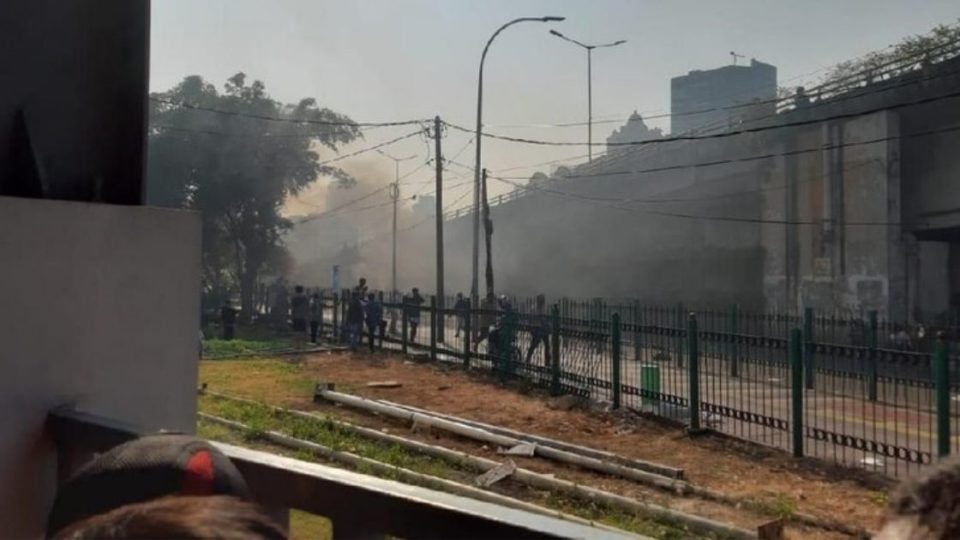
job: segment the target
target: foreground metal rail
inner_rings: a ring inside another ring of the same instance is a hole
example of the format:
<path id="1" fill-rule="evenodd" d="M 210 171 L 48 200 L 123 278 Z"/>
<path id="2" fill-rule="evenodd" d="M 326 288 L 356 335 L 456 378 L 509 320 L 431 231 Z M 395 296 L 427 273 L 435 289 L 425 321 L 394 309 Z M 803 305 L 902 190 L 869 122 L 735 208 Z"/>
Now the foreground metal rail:
<path id="1" fill-rule="evenodd" d="M 388 535 L 405 538 L 637 538 L 630 535 L 582 525 L 344 470 L 222 443 L 213 443 L 228 456 L 242 473 L 258 502 L 270 508 L 297 509 L 329 518 L 332 522 L 335 538 L 382 538 Z M 144 431 L 133 425 L 62 407 L 49 413 L 47 425 L 58 450 L 58 477 L 61 483 L 95 454 L 142 435 Z"/>

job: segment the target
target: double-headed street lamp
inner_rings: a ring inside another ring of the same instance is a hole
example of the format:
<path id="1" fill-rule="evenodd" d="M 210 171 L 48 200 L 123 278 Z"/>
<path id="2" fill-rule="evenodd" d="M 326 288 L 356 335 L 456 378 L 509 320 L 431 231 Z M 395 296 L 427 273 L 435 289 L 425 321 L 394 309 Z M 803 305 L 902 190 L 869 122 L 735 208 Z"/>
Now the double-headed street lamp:
<path id="1" fill-rule="evenodd" d="M 474 141 L 476 145 L 473 213 L 474 218 L 473 229 L 471 300 L 474 306 L 478 305 L 479 240 L 480 190 L 481 178 L 482 110 L 483 84 L 483 70 L 485 58 L 492 43 L 501 32 L 512 25 L 523 22 L 559 22 L 565 20 L 566 17 L 550 16 L 542 17 L 524 17 L 515 19 L 503 25 L 494 32 L 487 42 L 483 50 L 479 67 L 476 129 Z"/>
<path id="2" fill-rule="evenodd" d="M 595 45 L 588 45 L 571 38 L 567 37 L 555 30 L 550 30 L 551 34 L 586 49 L 587 53 L 587 80 L 588 102 L 588 160 L 592 162 L 592 66 L 591 58 L 593 49 L 611 47 L 617 46 L 626 43 L 626 40 L 620 40 L 610 43 Z"/>
<path id="3" fill-rule="evenodd" d="M 396 294 L 397 290 L 397 206 L 400 193 L 399 188 L 399 181 L 400 177 L 399 170 L 399 166 L 400 162 L 412 159 L 418 156 L 414 155 L 402 158 L 396 158 L 378 149 L 377 152 L 395 162 L 395 182 L 390 185 L 389 190 L 389 195 L 393 202 L 392 237 L 392 265 L 391 292 Z"/>

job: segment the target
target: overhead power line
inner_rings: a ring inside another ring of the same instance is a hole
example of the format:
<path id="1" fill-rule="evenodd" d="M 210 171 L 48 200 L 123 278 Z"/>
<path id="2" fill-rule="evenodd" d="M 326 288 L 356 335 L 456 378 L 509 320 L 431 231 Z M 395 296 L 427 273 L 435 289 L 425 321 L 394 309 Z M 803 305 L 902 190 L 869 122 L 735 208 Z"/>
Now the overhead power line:
<path id="1" fill-rule="evenodd" d="M 403 140 L 413 137 L 421 133 L 421 129 L 395 138 L 379 144 L 368 147 L 346 154 L 345 154 L 320 162 L 320 165 L 324 165 L 353 157 L 391 145 Z"/>
<path id="2" fill-rule="evenodd" d="M 226 110 L 203 106 L 186 102 L 166 99 L 150 96 L 150 100 L 158 103 L 217 114 L 263 120 L 299 124 L 333 126 L 364 127 L 382 127 L 420 124 L 426 121 L 421 119 L 387 122 L 360 122 L 337 120 L 298 119 Z"/>
<path id="3" fill-rule="evenodd" d="M 870 115 L 879 112 L 914 106 L 960 97 L 960 90 L 937 96 L 923 98 L 897 104 L 882 106 L 855 112 L 838 114 L 821 118 L 790 122 L 767 126 L 760 126 L 712 134 L 698 135 L 682 135 L 639 141 L 630 141 L 619 143 L 599 143 L 548 141 L 514 137 L 485 133 L 481 135 L 493 139 L 519 143 L 548 146 L 647 146 L 682 141 L 706 140 L 728 138 L 746 134 L 759 133 L 776 130 L 818 124 L 829 121 L 847 119 Z M 473 132 L 469 129 L 455 124 L 447 123 L 451 128 L 466 132 Z"/>
<path id="4" fill-rule="evenodd" d="M 894 140 L 960 131 L 960 124 L 947 127 L 901 135 L 881 137 L 860 141 L 820 145 L 814 147 L 735 158 L 720 159 L 693 163 L 638 169 L 567 175 L 558 178 L 563 179 L 592 178 L 660 173 L 668 171 L 717 166 L 721 165 L 754 161 L 813 153 L 834 149 L 869 145 Z M 527 177 L 502 177 L 508 180 L 525 180 Z"/>

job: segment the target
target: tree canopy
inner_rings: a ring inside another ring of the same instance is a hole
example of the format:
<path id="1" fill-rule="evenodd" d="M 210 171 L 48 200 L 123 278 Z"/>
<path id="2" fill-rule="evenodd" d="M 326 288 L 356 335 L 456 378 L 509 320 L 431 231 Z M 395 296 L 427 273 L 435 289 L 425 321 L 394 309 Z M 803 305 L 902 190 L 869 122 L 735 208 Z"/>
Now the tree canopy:
<path id="1" fill-rule="evenodd" d="M 910 36 L 893 46 L 883 50 L 872 52 L 862 57 L 837 64 L 828 72 L 823 81 L 823 87 L 829 87 L 835 91 L 844 91 L 885 78 L 893 77 L 914 70 L 918 67 L 935 63 L 957 56 L 960 52 L 960 22 L 950 25 L 939 24 L 927 34 Z"/>
<path id="2" fill-rule="evenodd" d="M 261 81 L 248 82 L 245 73 L 237 73 L 225 82 L 222 92 L 199 76 L 189 76 L 169 91 L 151 94 L 147 200 L 148 204 L 197 210 L 201 213 L 203 226 L 203 267 L 206 290 L 223 290 L 239 286 L 243 312 L 251 313 L 256 284 L 265 271 L 287 264 L 288 258 L 280 237 L 292 224 L 280 214 L 285 198 L 297 194 L 319 178 L 327 177 L 344 186 L 350 186 L 354 181 L 344 170 L 321 161 L 317 150 L 322 147 L 334 150 L 362 136 L 360 130 L 349 117 L 319 106 L 314 98 L 305 98 L 294 104 L 285 104 L 270 97 Z"/>

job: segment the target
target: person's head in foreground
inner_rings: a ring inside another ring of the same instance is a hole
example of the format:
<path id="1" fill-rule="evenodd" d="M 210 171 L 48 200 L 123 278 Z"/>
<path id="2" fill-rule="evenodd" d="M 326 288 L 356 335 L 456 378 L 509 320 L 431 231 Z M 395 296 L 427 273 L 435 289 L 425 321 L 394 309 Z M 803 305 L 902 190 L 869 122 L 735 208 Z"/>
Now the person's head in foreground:
<path id="1" fill-rule="evenodd" d="M 925 474 L 903 482 L 892 494 L 886 522 L 880 532 L 875 536 L 875 540 L 935 540 L 960 538 L 960 459 L 950 459 Z"/>
<path id="2" fill-rule="evenodd" d="M 258 506 L 249 501 L 250 495 L 244 479 L 227 457 L 206 441 L 185 435 L 163 434 L 143 437 L 118 446 L 92 460 L 59 489 L 48 519 L 47 536 L 55 539 L 132 538 L 152 539 L 169 538 L 192 538 L 285 539 L 284 530 L 269 518 Z"/>

